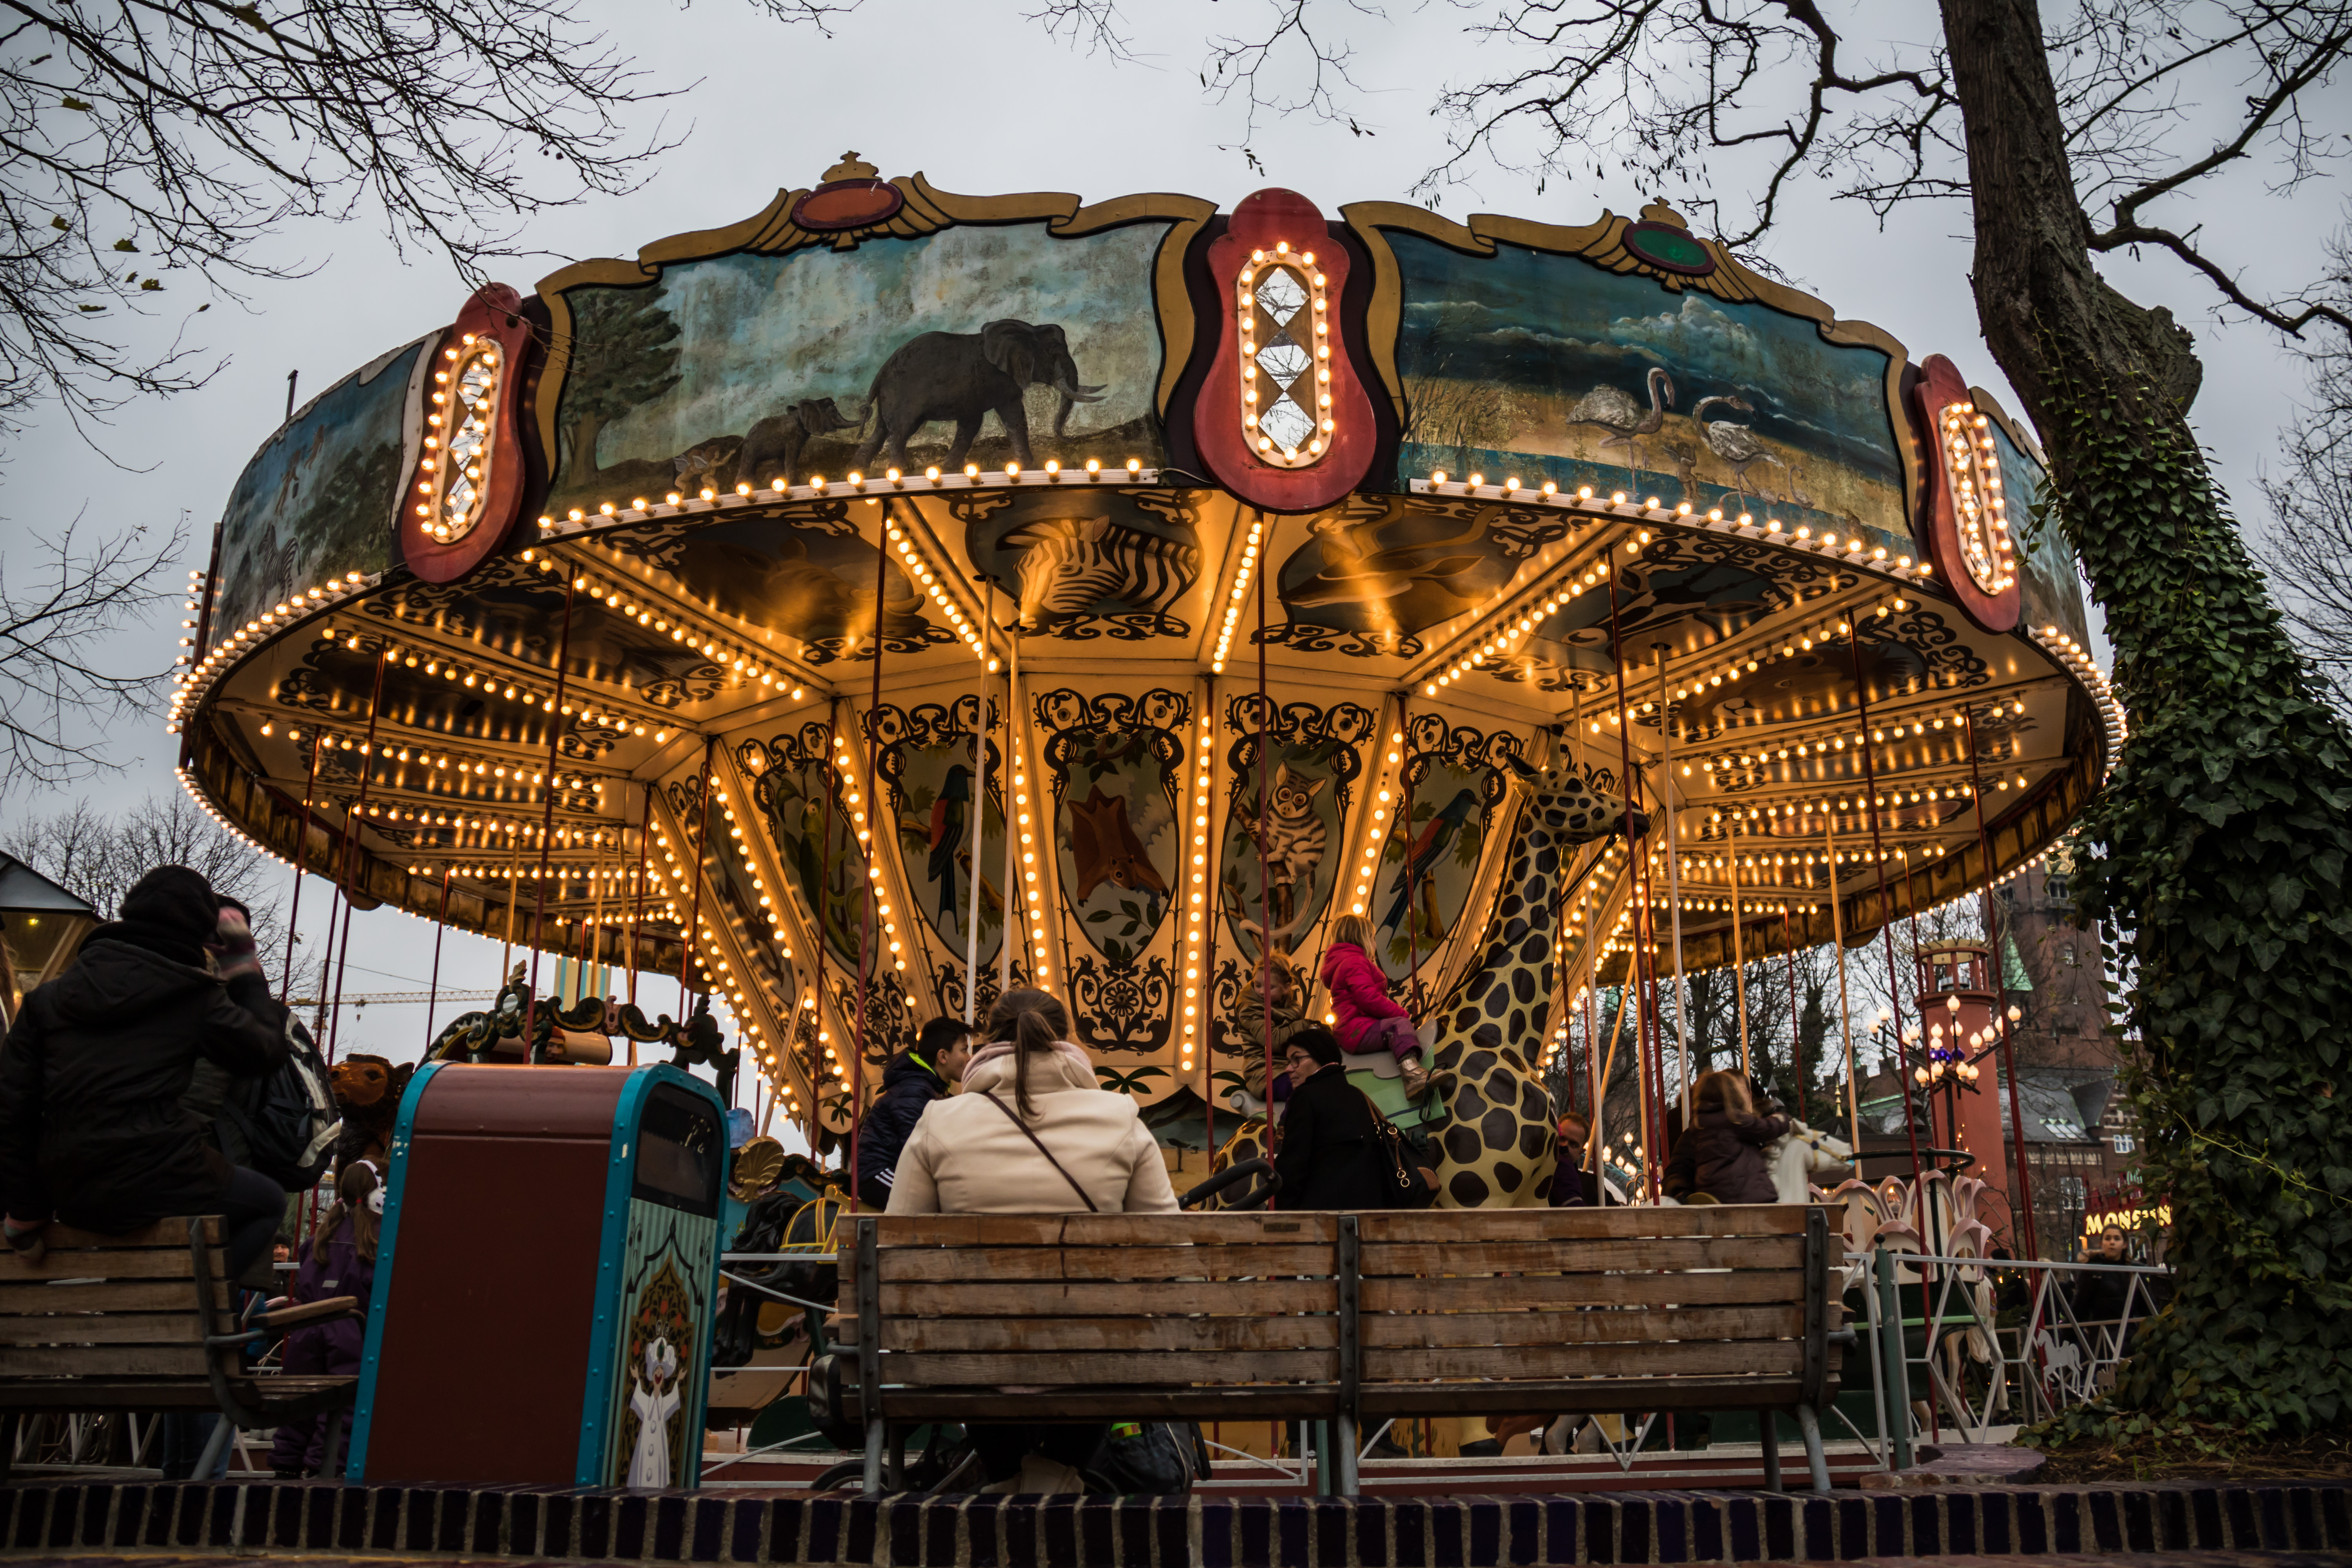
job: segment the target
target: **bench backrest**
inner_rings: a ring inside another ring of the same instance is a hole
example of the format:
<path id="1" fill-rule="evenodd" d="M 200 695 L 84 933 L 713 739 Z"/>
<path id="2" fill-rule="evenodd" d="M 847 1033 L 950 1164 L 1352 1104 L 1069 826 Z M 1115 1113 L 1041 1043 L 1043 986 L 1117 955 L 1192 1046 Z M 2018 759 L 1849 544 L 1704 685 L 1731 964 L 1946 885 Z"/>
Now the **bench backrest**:
<path id="1" fill-rule="evenodd" d="M 1536 1409 L 1612 1411 L 1818 1405 L 1836 1391 L 1838 1306 L 1829 1280 L 1843 1258 L 1838 1235 L 1820 1205 L 1329 1214 L 860 1217 L 845 1222 L 839 1305 L 856 1334 L 860 1408 L 878 1393 L 894 1416 L 945 1418 L 1003 1405 L 1000 1386 L 1049 1387 L 1058 1414 L 1249 1419 L 1347 1410 L 1363 1415 Z"/>
<path id="2" fill-rule="evenodd" d="M 856 1328 L 863 1407 L 868 1408 L 887 1369 L 893 1414 L 945 1418 L 1004 1405 L 1000 1385 L 1054 1385 L 1056 1407 L 1075 1415 L 1089 1415 L 1087 1390 L 1122 1391 L 1104 1397 L 1103 1417 L 1192 1415 L 1240 1420 L 1341 1408 L 1341 1215 L 1297 1214 L 856 1217 L 843 1222 L 839 1309 Z"/>
<path id="3" fill-rule="evenodd" d="M 64 1376 L 203 1384 L 209 1379 L 205 1338 L 230 1321 L 221 1217 L 168 1218 L 134 1234 L 106 1237 L 50 1225 L 44 1233 L 47 1251 L 37 1264 L 0 1247 L 0 1388 L 24 1379 Z"/>

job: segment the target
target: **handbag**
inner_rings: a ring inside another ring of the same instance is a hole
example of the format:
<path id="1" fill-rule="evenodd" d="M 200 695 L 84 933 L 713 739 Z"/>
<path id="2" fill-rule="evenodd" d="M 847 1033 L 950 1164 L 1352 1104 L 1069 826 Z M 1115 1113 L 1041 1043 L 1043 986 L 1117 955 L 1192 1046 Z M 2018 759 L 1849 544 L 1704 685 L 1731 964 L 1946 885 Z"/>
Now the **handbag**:
<path id="1" fill-rule="evenodd" d="M 1206 1448 L 1197 1422 L 1156 1421 L 1116 1424 L 1110 1427 L 1087 1470 L 1108 1487 L 1110 1495 L 1176 1497 L 1190 1494 L 1196 1480 L 1207 1478 L 1210 1472 Z"/>
<path id="2" fill-rule="evenodd" d="M 1072 1188 L 1081 1200 L 1089 1213 L 1099 1213 L 1098 1205 L 1054 1155 L 1014 1110 L 997 1098 L 992 1092 L 984 1092 L 982 1097 L 1004 1113 Z"/>
<path id="3" fill-rule="evenodd" d="M 1381 1112 L 1368 1093 L 1358 1089 L 1373 1121 L 1374 1137 L 1382 1152 L 1388 1179 L 1382 1184 L 1386 1207 L 1393 1209 L 1415 1209 L 1427 1207 L 1436 1197 L 1433 1174 L 1413 1158 L 1402 1132 Z"/>

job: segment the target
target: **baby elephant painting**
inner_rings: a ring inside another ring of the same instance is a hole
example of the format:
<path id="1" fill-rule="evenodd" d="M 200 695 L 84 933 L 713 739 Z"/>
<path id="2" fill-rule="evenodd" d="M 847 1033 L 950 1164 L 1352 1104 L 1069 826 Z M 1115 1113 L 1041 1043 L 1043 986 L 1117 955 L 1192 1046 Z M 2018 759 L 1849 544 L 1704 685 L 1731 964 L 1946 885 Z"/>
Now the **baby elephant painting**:
<path id="1" fill-rule="evenodd" d="M 1024 397 L 1029 385 L 1049 386 L 1061 395 L 1052 431 L 1059 438 L 1076 403 L 1100 401 L 1104 386 L 1081 384 L 1062 326 L 1003 320 L 987 323 L 979 333 L 925 332 L 908 341 L 885 362 L 871 385 L 866 414 L 873 425 L 856 454 L 853 468 L 864 472 L 885 446 L 890 466 L 909 468 L 907 444 L 927 423 L 951 419 L 957 427 L 944 467 L 961 466 L 987 413 L 995 413 L 1023 468 L 1035 466 Z"/>

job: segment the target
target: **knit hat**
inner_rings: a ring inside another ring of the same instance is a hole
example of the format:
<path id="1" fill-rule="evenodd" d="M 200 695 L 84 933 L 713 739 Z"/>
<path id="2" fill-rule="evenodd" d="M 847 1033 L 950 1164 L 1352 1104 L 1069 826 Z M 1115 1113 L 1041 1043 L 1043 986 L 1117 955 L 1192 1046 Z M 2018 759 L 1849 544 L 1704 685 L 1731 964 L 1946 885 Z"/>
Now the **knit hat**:
<path id="1" fill-rule="evenodd" d="M 213 938 L 221 901 L 199 872 L 182 866 L 163 866 L 145 873 L 122 898 L 119 918 L 123 921 L 170 931 L 199 943 Z"/>

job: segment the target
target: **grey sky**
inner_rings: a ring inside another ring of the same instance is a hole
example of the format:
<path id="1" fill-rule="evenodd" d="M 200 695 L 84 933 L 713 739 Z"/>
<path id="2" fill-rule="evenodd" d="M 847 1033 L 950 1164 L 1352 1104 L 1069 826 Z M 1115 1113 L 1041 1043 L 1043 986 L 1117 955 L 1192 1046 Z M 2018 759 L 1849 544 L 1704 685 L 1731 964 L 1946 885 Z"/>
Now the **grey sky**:
<path id="1" fill-rule="evenodd" d="M 1142 64 L 1087 58 L 1045 38 L 1012 6 L 963 0 L 876 0 L 835 24 L 832 38 L 769 22 L 733 0 L 708 0 L 684 10 L 649 0 L 592 7 L 656 82 L 698 85 L 669 105 L 673 127 L 692 130 L 636 195 L 558 212 L 530 226 L 526 240 L 545 254 L 500 266 L 493 275 L 525 290 L 567 258 L 628 254 L 667 234 L 735 222 L 855 148 L 887 176 L 920 171 L 943 189 L 979 194 L 1055 188 L 1094 199 L 1157 188 L 1234 202 L 1268 184 L 1298 189 L 1331 213 L 1351 200 L 1400 199 L 1444 147 L 1429 104 L 1444 82 L 1507 68 L 1507 55 L 1461 32 L 1472 11 L 1443 5 L 1394 8 L 1391 21 L 1329 6 L 1355 30 L 1353 114 L 1375 137 L 1297 117 L 1252 136 L 1263 175 L 1230 147 L 1244 137 L 1239 107 L 1206 103 L 1196 73 L 1209 31 L 1232 32 L 1258 16 L 1265 0 L 1163 0 L 1133 8 Z M 319 262 L 314 277 L 259 290 L 249 312 L 218 302 L 190 331 L 231 363 L 203 392 L 124 410 L 102 439 L 127 472 L 90 452 L 63 422 L 35 423 L 0 473 L 0 548 L 20 562 L 26 539 L 51 534 L 79 512 L 100 529 L 189 518 L 189 565 L 199 565 L 236 473 L 281 417 L 288 369 L 300 369 L 305 397 L 386 349 L 452 319 L 467 290 L 444 265 L 424 254 L 402 258 L 365 222 L 289 231 L 283 255 Z M 1969 214 L 1958 203 L 1909 209 L 1881 233 L 1866 211 L 1807 189 L 1764 253 L 1845 316 L 1876 322 L 1921 356 L 1940 351 L 2016 410 L 1979 337 L 1968 287 Z M 2208 371 L 2196 417 L 2244 515 L 2258 505 L 2252 480 L 2302 385 L 2299 367 L 2265 329 L 2210 325 L 2211 293 L 2177 264 L 2121 260 L 2109 276 L 2142 302 L 2169 304 L 2196 332 Z M 2285 289 L 2317 272 L 2325 237 L 2342 220 L 2342 184 L 2324 179 L 2281 201 L 2248 173 L 2206 186 L 2162 216 L 2203 225 L 2253 286 Z M 1442 202 L 1448 216 L 1486 209 L 1566 223 L 1638 209 L 1648 195 L 1618 179 L 1548 184 L 1490 170 Z M 387 909 L 357 918 L 352 990 L 421 989 L 431 963 L 431 926 Z M 170 741 L 152 723 L 123 736 L 120 768 L 83 786 L 101 807 L 172 788 Z M 421 1006 L 376 1007 L 345 1025 L 341 1045 L 413 1060 L 428 1034 Z M 443 986 L 482 990 L 495 984 L 497 945 L 453 934 L 443 956 Z M 124 656 L 168 659 L 177 603 Z M 305 952 L 316 952 L 327 889 L 315 881 L 304 900 Z M 1927 24 L 1933 7 L 1872 6 L 1873 20 Z M 61 797 L 9 797 L 8 816 L 58 810 Z M 184 310 L 201 301 L 198 285 L 178 281 L 163 298 Z M 647 998 L 674 1010 L 676 985 L 662 982 Z"/>

